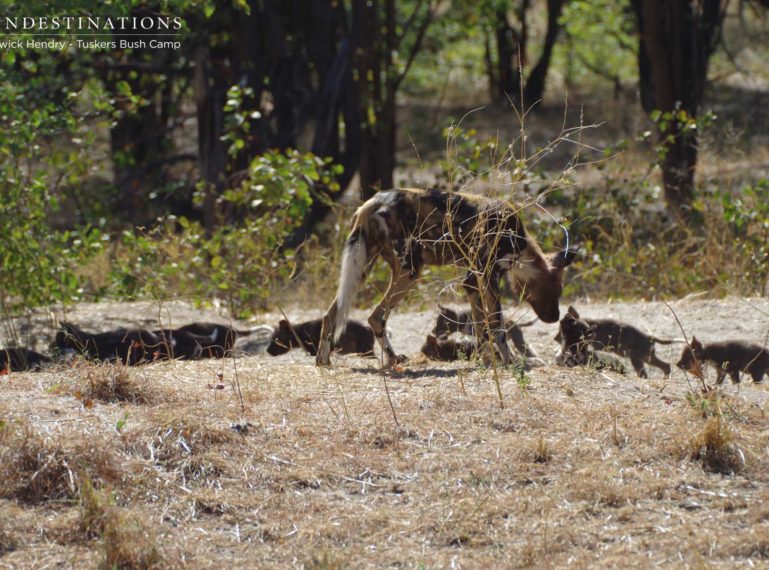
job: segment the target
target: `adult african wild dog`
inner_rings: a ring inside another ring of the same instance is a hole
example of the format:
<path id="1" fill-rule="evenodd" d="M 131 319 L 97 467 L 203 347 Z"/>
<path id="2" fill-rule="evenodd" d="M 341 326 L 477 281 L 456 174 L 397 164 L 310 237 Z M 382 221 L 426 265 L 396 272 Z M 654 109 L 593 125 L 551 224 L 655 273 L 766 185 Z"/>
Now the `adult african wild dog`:
<path id="1" fill-rule="evenodd" d="M 396 355 L 386 333 L 386 320 L 417 280 L 423 266 L 455 264 L 469 268 L 463 286 L 469 298 L 474 322 L 488 322 L 489 327 L 475 327 L 479 346 L 485 346 L 485 340 L 493 340 L 503 363 L 507 364 L 513 359 L 506 340 L 499 294 L 499 280 L 503 271 L 510 271 L 513 283 L 543 322 L 558 322 L 563 270 L 572 260 L 573 253 L 565 250 L 546 258 L 537 244 L 526 232 L 513 206 L 505 202 L 484 197 L 438 190 L 399 189 L 380 192 L 363 204 L 354 214 L 350 233 L 345 245 L 337 296 L 323 318 L 321 340 L 316 360 L 317 365 L 328 365 L 331 342 L 343 330 L 355 293 L 376 258 L 380 255 L 391 267 L 390 283 L 381 301 L 373 311 L 368 320 L 383 351 L 388 366 L 405 359 Z"/>

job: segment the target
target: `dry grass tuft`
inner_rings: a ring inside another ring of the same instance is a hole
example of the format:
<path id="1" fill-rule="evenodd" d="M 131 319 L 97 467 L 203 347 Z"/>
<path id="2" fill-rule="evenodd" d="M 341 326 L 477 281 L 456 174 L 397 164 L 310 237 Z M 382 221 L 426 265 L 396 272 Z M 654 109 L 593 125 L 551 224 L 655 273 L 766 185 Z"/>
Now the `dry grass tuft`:
<path id="1" fill-rule="evenodd" d="M 126 436 L 125 443 L 129 451 L 136 453 L 171 472 L 176 471 L 182 479 L 202 482 L 228 473 L 228 458 L 216 453 L 216 447 L 234 442 L 244 437 L 232 429 L 210 425 L 220 420 L 216 418 L 201 418 L 190 415 L 184 416 L 174 414 L 169 416 L 165 413 L 155 415 L 152 427 Z"/>
<path id="2" fill-rule="evenodd" d="M 706 471 L 723 474 L 735 474 L 740 472 L 745 465 L 744 455 L 733 443 L 733 436 L 729 427 L 725 422 L 722 416 L 718 415 L 708 420 L 701 434 L 693 439 L 691 445 L 691 455 L 692 459 L 700 461 Z"/>
<path id="3" fill-rule="evenodd" d="M 125 569 L 148 569 L 164 567 L 166 565 L 154 535 L 138 518 L 127 510 L 112 506 L 105 510 L 103 516 L 103 532 L 102 536 L 104 557 L 99 567 L 106 569 L 120 568 Z"/>
<path id="4" fill-rule="evenodd" d="M 134 377 L 135 371 L 122 364 L 88 364 L 83 369 L 84 375 L 76 381 L 71 393 L 83 402 L 86 407 L 90 407 L 95 400 L 106 403 L 125 402 L 136 404 L 152 404 L 156 399 L 156 391 L 145 382 L 138 380 Z"/>
<path id="5" fill-rule="evenodd" d="M 96 442 L 79 442 L 67 447 L 60 443 L 49 441 L 36 434 L 25 421 L 5 423 L 0 430 L 0 497 L 11 498 L 24 503 L 35 504 L 48 501 L 77 499 L 84 479 L 102 482 L 118 479 L 117 462 L 108 448 Z"/>
<path id="6" fill-rule="evenodd" d="M 327 551 L 314 555 L 307 563 L 303 566 L 309 570 L 341 570 L 348 567 L 348 563 L 340 556 Z"/>
<path id="7" fill-rule="evenodd" d="M 101 538 L 103 555 L 100 567 L 106 569 L 120 568 L 131 569 L 146 569 L 164 566 L 164 559 L 153 535 L 137 516 L 125 509 L 115 506 L 113 496 L 104 490 L 96 489 L 90 480 L 86 478 L 83 482 L 80 493 L 79 532 L 87 538 Z"/>
<path id="8" fill-rule="evenodd" d="M 528 461 L 535 463 L 548 463 L 552 457 L 552 452 L 545 437 L 540 436 L 536 441 L 525 449 L 524 456 Z"/>
<path id="9" fill-rule="evenodd" d="M 17 548 L 18 542 L 13 534 L 9 531 L 5 529 L 0 529 L 0 558 L 3 554 L 14 551 Z"/>
<path id="10" fill-rule="evenodd" d="M 101 536 L 104 530 L 106 514 L 106 510 L 112 503 L 111 497 L 105 491 L 101 491 L 95 488 L 90 480 L 86 478 L 83 483 L 80 490 L 80 499 L 79 530 L 85 537 L 92 538 Z"/>

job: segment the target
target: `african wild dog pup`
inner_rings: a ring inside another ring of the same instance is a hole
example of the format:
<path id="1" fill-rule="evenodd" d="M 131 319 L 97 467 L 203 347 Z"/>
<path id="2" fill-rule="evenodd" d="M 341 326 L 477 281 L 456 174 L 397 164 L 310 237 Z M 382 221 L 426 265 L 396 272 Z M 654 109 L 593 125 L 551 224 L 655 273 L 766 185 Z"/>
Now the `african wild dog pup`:
<path id="1" fill-rule="evenodd" d="M 584 324 L 582 328 L 591 327 L 589 342 L 595 349 L 614 353 L 629 358 L 633 367 L 638 375 L 643 378 L 649 377 L 643 364 L 647 363 L 662 370 L 666 378 L 670 375 L 671 366 L 657 357 L 655 353 L 655 343 L 664 344 L 672 344 L 674 340 L 660 339 L 642 332 L 634 326 L 611 319 L 581 319 L 575 308 L 570 306 L 567 313 L 571 318 Z M 562 343 L 562 331 L 554 339 Z"/>
<path id="2" fill-rule="evenodd" d="M 311 355 L 317 355 L 321 332 L 321 318 L 293 325 L 284 319 L 279 322 L 278 328 L 273 332 L 270 344 L 267 349 L 267 353 L 273 356 L 277 356 L 285 353 L 294 348 L 302 347 Z M 374 334 L 370 327 L 356 320 L 348 320 L 345 328 L 339 339 L 334 342 L 334 349 L 343 354 L 360 354 L 364 356 L 373 356 L 374 340 Z"/>
<path id="3" fill-rule="evenodd" d="M 626 373 L 625 366 L 616 358 L 609 354 L 591 348 L 590 343 L 594 341 L 595 333 L 595 327 L 575 317 L 571 310 L 561 319 L 559 326 L 559 333 L 557 337 L 561 339 L 561 347 L 555 358 L 555 364 L 562 366 L 573 367 L 578 365 L 591 367 L 600 370 L 611 370 L 622 374 Z"/>
<path id="4" fill-rule="evenodd" d="M 26 348 L 2 348 L 0 351 L 0 373 L 5 373 L 15 371 L 30 371 L 39 370 L 43 364 L 52 362 L 51 358 Z"/>
<path id="5" fill-rule="evenodd" d="M 201 347 L 201 357 L 220 358 L 229 356 L 238 338 L 248 336 L 257 331 L 255 330 L 241 330 L 235 329 L 227 325 L 202 322 L 204 323 L 192 323 L 178 328 L 176 331 L 181 332 L 190 333 L 197 336 Z"/>
<path id="6" fill-rule="evenodd" d="M 437 337 L 454 333 L 459 333 L 474 336 L 475 334 L 471 311 L 462 311 L 458 312 L 452 309 L 438 304 L 439 311 L 437 319 L 432 332 Z M 513 343 L 516 349 L 527 358 L 538 358 L 537 353 L 525 342 L 521 328 L 530 326 L 536 322 L 536 318 L 528 322 L 519 324 L 512 319 L 505 320 L 505 325 L 508 337 Z"/>
<path id="7" fill-rule="evenodd" d="M 203 355 L 203 344 L 207 341 L 208 337 L 196 335 L 189 332 L 177 329 L 161 329 L 152 331 L 160 340 L 160 346 L 154 347 L 153 360 L 178 359 L 200 359 Z"/>
<path id="8" fill-rule="evenodd" d="M 437 336 L 431 334 L 427 336 L 426 341 L 422 347 L 421 352 L 430 359 L 442 361 L 468 360 L 476 354 L 476 345 L 474 341 L 469 339 L 454 340 L 445 335 Z"/>
<path id="9" fill-rule="evenodd" d="M 740 383 L 740 372 L 749 372 L 754 382 L 760 382 L 769 371 L 769 349 L 759 345 L 743 341 L 733 341 L 715 342 L 704 345 L 693 336 L 690 345 L 684 348 L 677 366 L 684 370 L 695 372 L 698 361 L 712 361 L 716 366 L 717 374 L 716 383 L 721 384 L 728 372 L 733 383 Z"/>
<path id="10" fill-rule="evenodd" d="M 470 302 L 474 322 L 488 322 L 490 330 L 495 331 L 493 341 L 504 365 L 511 363 L 512 355 L 505 338 L 499 292 L 500 275 L 509 270 L 515 287 L 541 320 L 550 324 L 559 320 L 559 299 L 562 289 L 563 270 L 572 260 L 574 253 L 565 250 L 546 257 L 534 239 L 528 235 L 513 204 L 481 196 L 437 190 L 400 189 L 379 192 L 363 204 L 354 214 L 349 235 L 344 248 L 339 286 L 336 297 L 323 318 L 321 339 L 316 360 L 316 365 L 329 365 L 332 340 L 342 333 L 356 292 L 366 277 L 368 269 L 380 255 L 390 266 L 391 277 L 388 289 L 368 320 L 383 351 L 386 365 L 391 366 L 406 359 L 394 351 L 386 333 L 387 318 L 417 281 L 424 265 L 459 265 L 468 269 L 463 285 Z M 488 343 L 479 327 L 475 332 L 480 347 Z M 484 316 L 484 306 L 490 313 Z"/>
<path id="11" fill-rule="evenodd" d="M 152 360 L 152 353 L 148 346 L 157 346 L 161 345 L 161 338 L 149 331 L 141 329 L 120 329 L 103 333 L 89 333 L 70 323 L 62 321 L 60 330 L 56 333 L 51 349 L 59 353 L 68 351 L 77 353 L 98 361 L 119 360 L 126 364 L 133 365 L 147 362 Z"/>
<path id="12" fill-rule="evenodd" d="M 167 358 L 167 344 L 162 337 L 144 329 L 130 329 L 122 328 L 102 333 L 89 333 L 68 322 L 62 322 L 60 330 L 56 334 L 51 348 L 60 353 L 68 351 L 84 355 L 93 360 L 104 361 L 118 360 L 128 365 L 136 365 L 150 362 L 159 358 Z"/>

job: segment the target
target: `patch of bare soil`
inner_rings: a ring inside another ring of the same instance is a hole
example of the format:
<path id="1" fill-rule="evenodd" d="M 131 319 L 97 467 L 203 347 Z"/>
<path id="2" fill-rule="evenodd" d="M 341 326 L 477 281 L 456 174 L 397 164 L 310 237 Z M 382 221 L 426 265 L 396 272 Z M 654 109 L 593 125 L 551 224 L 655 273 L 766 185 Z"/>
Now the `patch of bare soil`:
<path id="1" fill-rule="evenodd" d="M 375 359 L 336 356 L 333 368 L 317 369 L 311 357 L 296 351 L 278 358 L 258 355 L 216 361 L 164 362 L 118 371 L 85 363 L 57 367 L 41 373 L 14 373 L 0 377 L 0 461 L 24 456 L 24 462 L 3 464 L 0 488 L 0 568 L 81 567 L 231 567 L 235 568 L 498 567 L 748 567 L 766 565 L 769 558 L 769 432 L 766 418 L 769 382 L 728 385 L 704 394 L 696 380 L 676 370 L 669 380 L 654 368 L 649 379 L 553 365 L 555 325 L 535 324 L 523 332 L 549 365 L 522 373 L 512 369 L 486 370 L 473 363 L 438 364 L 415 356 L 436 315 L 403 311 L 391 317 L 395 349 L 414 357 L 399 370 L 383 373 Z M 687 333 L 706 341 L 737 337 L 762 342 L 769 328 L 769 299 L 681 300 L 671 304 Z M 660 337 L 681 338 L 683 334 L 670 310 L 662 303 L 583 304 L 575 303 L 584 317 L 616 316 Z M 68 317 L 95 330 L 154 318 L 152 304 L 106 304 L 77 307 Z M 180 302 L 171 312 L 174 322 L 217 319 Z M 119 379 L 124 391 L 152 397 L 125 398 L 88 390 Z M 683 345 L 657 346 L 662 359 L 675 362 Z M 27 481 L 45 476 L 46 487 L 30 502 Z M 289 313 L 292 319 L 319 317 L 319 312 Z M 275 314 L 263 316 L 258 322 L 278 323 Z M 528 320 L 531 311 L 519 309 L 521 320 Z"/>

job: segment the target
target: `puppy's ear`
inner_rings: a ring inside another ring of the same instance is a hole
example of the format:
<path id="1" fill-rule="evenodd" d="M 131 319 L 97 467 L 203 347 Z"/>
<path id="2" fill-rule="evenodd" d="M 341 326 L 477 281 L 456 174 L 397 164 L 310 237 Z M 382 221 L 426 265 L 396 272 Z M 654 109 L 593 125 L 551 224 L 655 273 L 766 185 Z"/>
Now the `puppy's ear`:
<path id="1" fill-rule="evenodd" d="M 703 347 L 702 343 L 697 339 L 696 340 L 696 336 L 693 336 L 691 342 L 691 348 L 694 350 L 701 350 Z"/>
<path id="2" fill-rule="evenodd" d="M 581 318 L 580 317 L 578 313 L 574 307 L 570 305 L 566 313 L 577 319 Z"/>
<path id="3" fill-rule="evenodd" d="M 288 321 L 282 318 L 279 322 L 279 326 L 278 328 L 282 330 L 290 330 L 290 325 Z"/>
<path id="4" fill-rule="evenodd" d="M 437 339 L 434 335 L 430 334 L 427 337 L 426 341 L 428 345 L 435 346 L 438 344 Z"/>

